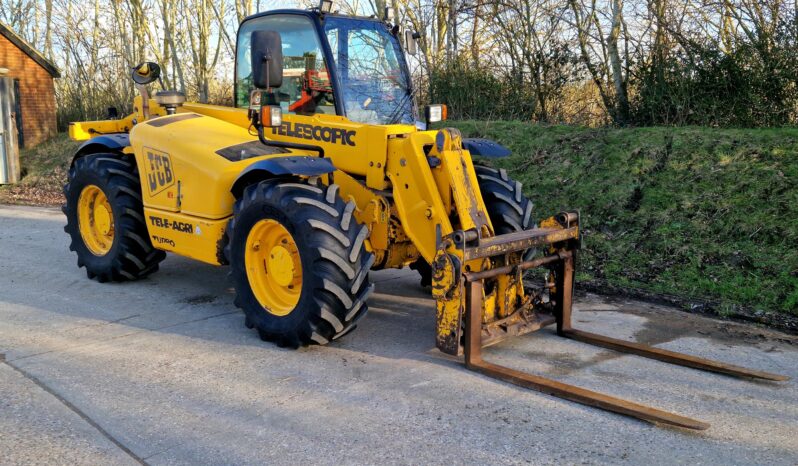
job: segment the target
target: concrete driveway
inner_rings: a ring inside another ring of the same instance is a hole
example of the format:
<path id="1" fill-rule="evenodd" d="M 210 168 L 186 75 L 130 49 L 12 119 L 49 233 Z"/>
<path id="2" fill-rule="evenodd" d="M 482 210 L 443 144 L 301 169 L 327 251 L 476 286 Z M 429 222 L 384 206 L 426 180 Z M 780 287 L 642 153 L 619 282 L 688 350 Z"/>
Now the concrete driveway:
<path id="1" fill-rule="evenodd" d="M 740 380 L 608 351 L 557 337 L 549 330 L 503 343 L 486 351 L 489 360 L 707 421 L 713 426 L 703 433 L 663 428 L 508 385 L 464 370 L 458 361 L 443 356 L 434 349 L 434 306 L 411 272 L 393 271 L 371 273 L 378 287 L 370 302 L 370 314 L 352 334 L 329 346 L 290 351 L 262 343 L 234 307 L 226 270 L 171 256 L 153 277 L 132 284 L 101 284 L 88 280 L 67 247 L 63 215 L 57 210 L 0 206 L 0 351 L 6 358 L 0 365 L 0 464 L 123 464 L 462 464 L 524 463 L 543 464 L 798 464 L 798 338 L 772 331 L 699 317 L 657 306 L 587 295 L 578 297 L 575 323 L 581 328 L 791 376 L 786 384 Z"/>

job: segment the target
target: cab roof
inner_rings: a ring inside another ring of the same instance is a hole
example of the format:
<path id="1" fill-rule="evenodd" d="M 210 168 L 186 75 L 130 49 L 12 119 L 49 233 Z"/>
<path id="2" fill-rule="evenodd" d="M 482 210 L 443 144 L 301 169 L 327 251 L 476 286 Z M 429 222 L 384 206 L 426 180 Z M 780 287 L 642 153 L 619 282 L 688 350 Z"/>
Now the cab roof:
<path id="1" fill-rule="evenodd" d="M 251 19 L 270 15 L 285 14 L 297 14 L 322 19 L 326 17 L 347 18 L 359 20 L 364 20 L 378 22 L 384 22 L 375 15 L 367 16 L 349 15 L 336 12 L 326 13 L 322 14 L 317 7 L 310 9 L 279 9 L 264 11 L 248 16 L 242 20 L 242 23 Z"/>

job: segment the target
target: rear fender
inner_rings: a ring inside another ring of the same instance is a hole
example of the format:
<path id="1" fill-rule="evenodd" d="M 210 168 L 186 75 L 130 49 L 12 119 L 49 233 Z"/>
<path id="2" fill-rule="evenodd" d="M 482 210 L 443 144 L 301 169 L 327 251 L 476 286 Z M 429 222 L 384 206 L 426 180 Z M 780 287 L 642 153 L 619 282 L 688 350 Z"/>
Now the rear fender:
<path id="1" fill-rule="evenodd" d="M 245 187 L 256 182 L 274 177 L 294 175 L 308 177 L 329 174 L 335 171 L 335 167 L 330 159 L 310 156 L 286 156 L 261 160 L 253 163 L 243 170 L 236 179 L 231 189 L 231 193 L 238 199 L 241 195 Z"/>
<path id="2" fill-rule="evenodd" d="M 463 148 L 469 151 L 471 155 L 474 155 L 489 158 L 502 158 L 511 155 L 511 151 L 502 145 L 492 140 L 480 138 L 464 138 L 462 141 Z"/>
<path id="3" fill-rule="evenodd" d="M 130 146 L 129 133 L 115 133 L 113 134 L 106 134 L 92 138 L 81 145 L 74 155 L 71 163 L 74 164 L 75 160 L 87 155 L 95 153 L 102 153 L 106 152 L 117 153 L 121 153 L 125 147 Z"/>

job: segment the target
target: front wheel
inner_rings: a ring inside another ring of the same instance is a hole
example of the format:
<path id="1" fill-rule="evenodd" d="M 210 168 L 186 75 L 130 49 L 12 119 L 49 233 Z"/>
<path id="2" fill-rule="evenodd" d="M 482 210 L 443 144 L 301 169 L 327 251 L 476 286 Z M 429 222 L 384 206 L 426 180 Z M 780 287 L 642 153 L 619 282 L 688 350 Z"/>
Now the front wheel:
<path id="1" fill-rule="evenodd" d="M 366 298 L 373 288 L 368 279 L 368 273 L 375 257 L 364 248 L 369 229 L 356 221 L 346 203 L 337 195 L 338 185 L 331 185 L 325 189 L 301 182 L 274 179 L 248 186 L 236 202 L 234 216 L 228 225 L 229 244 L 226 249 L 236 292 L 235 304 L 245 312 L 247 326 L 256 329 L 262 340 L 293 348 L 313 343 L 324 344 L 349 332 L 367 311 Z"/>

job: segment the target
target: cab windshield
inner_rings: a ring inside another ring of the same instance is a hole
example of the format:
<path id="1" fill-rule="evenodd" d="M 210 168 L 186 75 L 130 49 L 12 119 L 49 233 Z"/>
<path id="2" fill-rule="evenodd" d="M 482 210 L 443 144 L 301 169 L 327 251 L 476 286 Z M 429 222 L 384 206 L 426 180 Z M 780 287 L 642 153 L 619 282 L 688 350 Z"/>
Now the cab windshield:
<path id="1" fill-rule="evenodd" d="M 413 104 L 410 82 L 401 48 L 397 39 L 390 32 L 385 24 L 377 21 L 342 18 L 329 15 L 324 20 L 324 28 L 331 50 L 341 88 L 340 94 L 348 118 L 353 121 L 370 124 L 414 123 Z"/>

